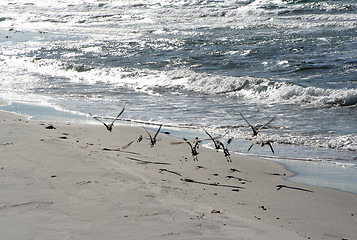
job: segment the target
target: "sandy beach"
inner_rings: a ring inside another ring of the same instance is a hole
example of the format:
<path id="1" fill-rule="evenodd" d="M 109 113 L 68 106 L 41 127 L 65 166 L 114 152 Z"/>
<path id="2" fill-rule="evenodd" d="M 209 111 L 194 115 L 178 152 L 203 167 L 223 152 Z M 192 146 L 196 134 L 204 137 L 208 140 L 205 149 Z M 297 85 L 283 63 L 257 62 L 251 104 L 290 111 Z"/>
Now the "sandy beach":
<path id="1" fill-rule="evenodd" d="M 350 239 L 357 239 L 357 195 L 330 189 L 287 182 L 283 178 L 292 174 L 276 163 L 262 159 L 232 154 L 232 163 L 227 162 L 223 153 L 200 147 L 197 161 L 193 161 L 188 144 L 169 144 L 179 140 L 171 138 L 169 134 L 160 132 L 156 146 L 151 147 L 148 140 L 144 138 L 140 143 L 135 142 L 126 149 L 121 148 L 141 135 L 148 136 L 143 128 L 115 125 L 112 132 L 107 131 L 102 124 L 97 125 L 33 121 L 24 116 L 0 111 L 0 231 L 3 239 L 21 240 L 28 239 L 97 239 L 257 239 Z"/>

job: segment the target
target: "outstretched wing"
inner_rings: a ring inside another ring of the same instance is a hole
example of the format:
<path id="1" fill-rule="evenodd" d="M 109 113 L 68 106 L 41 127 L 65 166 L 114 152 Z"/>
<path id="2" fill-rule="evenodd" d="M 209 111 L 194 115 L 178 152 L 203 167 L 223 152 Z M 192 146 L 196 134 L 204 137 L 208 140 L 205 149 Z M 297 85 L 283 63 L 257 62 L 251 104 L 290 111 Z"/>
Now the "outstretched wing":
<path id="1" fill-rule="evenodd" d="M 118 119 L 124 111 L 125 109 L 124 107 L 122 110 L 112 122 L 111 124 L 112 126 L 117 119 L 118 121 Z"/>
<path id="2" fill-rule="evenodd" d="M 270 123 L 276 119 L 276 117 L 274 117 L 271 119 L 265 124 L 261 126 L 257 129 L 257 132 L 269 125 Z"/>
<path id="3" fill-rule="evenodd" d="M 217 148 L 219 145 L 216 140 L 222 138 L 222 136 L 213 137 L 205 130 L 204 130 L 209 137 L 209 139 L 202 139 L 198 140 L 199 144 L 201 141 L 208 140 L 212 140 L 214 144 L 215 147 Z M 225 136 L 227 134 L 226 132 Z"/>
<path id="4" fill-rule="evenodd" d="M 144 128 L 145 130 L 148 134 L 150 138 L 151 143 L 154 142 L 154 141 L 151 135 L 147 130 L 148 129 Z"/>
<path id="5" fill-rule="evenodd" d="M 265 143 L 268 144 L 270 148 L 273 153 L 274 154 L 275 154 L 272 146 L 270 142 Z"/>
<path id="6" fill-rule="evenodd" d="M 248 125 L 252 128 L 253 132 L 256 132 L 256 128 L 252 125 L 249 123 L 247 119 L 245 119 L 245 118 L 240 112 L 241 117 L 246 121 Z"/>
<path id="7" fill-rule="evenodd" d="M 124 149 L 125 149 L 129 147 L 136 139 L 133 140 L 126 145 L 121 148 Z"/>
<path id="8" fill-rule="evenodd" d="M 255 143 L 254 141 L 248 149 L 247 152 L 249 152 L 252 147 L 253 147 Z"/>
<path id="9" fill-rule="evenodd" d="M 156 133 L 153 138 L 153 139 L 157 139 L 156 138 L 160 131 L 163 124 L 161 124 L 158 129 Z"/>
<path id="10" fill-rule="evenodd" d="M 104 125 L 108 130 L 109 128 L 109 126 L 103 121 L 98 118 L 99 117 L 94 116 L 90 113 L 88 114 L 92 117 L 94 117 L 92 118 L 102 123 L 103 125 L 104 123 Z"/>
<path id="11" fill-rule="evenodd" d="M 182 139 L 186 142 L 184 143 L 190 144 L 188 145 L 192 148 L 190 149 L 193 149 L 193 147 L 191 143 L 191 142 L 184 138 Z"/>
<path id="12" fill-rule="evenodd" d="M 215 141 L 213 137 L 205 130 L 204 130 L 211 140 L 215 143 Z"/>
<path id="13" fill-rule="evenodd" d="M 135 142 L 135 141 L 139 143 L 140 142 L 142 141 L 143 137 L 141 134 L 139 137 L 134 139 L 130 142 L 121 148 L 124 149 L 128 148 L 131 144 Z"/>

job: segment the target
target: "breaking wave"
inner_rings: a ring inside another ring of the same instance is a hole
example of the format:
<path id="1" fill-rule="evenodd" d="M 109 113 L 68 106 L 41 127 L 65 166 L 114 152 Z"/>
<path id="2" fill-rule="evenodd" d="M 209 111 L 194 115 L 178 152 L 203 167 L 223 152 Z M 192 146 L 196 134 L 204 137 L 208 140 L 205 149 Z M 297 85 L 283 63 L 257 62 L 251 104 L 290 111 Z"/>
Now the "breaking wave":
<path id="1" fill-rule="evenodd" d="M 235 77 L 197 73 L 190 70 L 184 70 L 180 69 L 171 71 L 162 71 L 126 69 L 119 68 L 115 69 L 93 69 L 83 66 L 72 67 L 66 72 L 71 71 L 77 80 L 90 79 L 89 82 L 93 83 L 104 82 L 123 87 L 127 87 L 137 91 L 146 92 L 150 94 L 176 93 L 177 94 L 189 91 L 208 94 L 231 95 L 244 99 L 246 101 L 256 101 L 270 103 L 288 103 L 318 106 L 352 106 L 357 104 L 357 89 L 328 89 L 315 87 L 311 86 L 307 87 L 287 82 L 274 81 L 261 78 L 247 77 Z M 90 75 L 81 77 L 84 68 Z"/>
<path id="2" fill-rule="evenodd" d="M 12 58 L 5 61 L 9 67 L 15 67 L 22 66 L 26 72 L 32 72 L 32 75 L 39 74 L 43 77 L 61 79 L 57 81 L 50 81 L 51 85 L 43 88 L 49 87 L 58 89 L 62 87 L 64 82 L 70 82 L 73 84 L 78 84 L 97 85 L 102 84 L 128 88 L 133 90 L 150 94 L 184 94 L 188 92 L 194 92 L 206 94 L 223 95 L 233 96 L 242 99 L 247 102 L 274 103 L 294 104 L 326 107 L 327 106 L 355 106 L 357 103 L 357 89 L 353 88 L 336 89 L 320 88 L 311 86 L 307 87 L 288 82 L 268 80 L 268 79 L 245 76 L 241 77 L 226 76 L 203 73 L 198 73 L 188 69 L 180 69 L 165 71 L 160 71 L 145 69 L 121 68 L 94 68 L 89 66 L 72 64 L 70 63 L 64 64 L 56 60 L 35 60 L 28 58 L 22 58 L 15 61 Z M 17 86 L 14 80 L 10 80 L 12 86 Z M 36 83 L 34 76 L 31 81 Z M 36 89 L 40 88 L 37 84 Z M 6 86 L 5 82 L 2 86 Z"/>

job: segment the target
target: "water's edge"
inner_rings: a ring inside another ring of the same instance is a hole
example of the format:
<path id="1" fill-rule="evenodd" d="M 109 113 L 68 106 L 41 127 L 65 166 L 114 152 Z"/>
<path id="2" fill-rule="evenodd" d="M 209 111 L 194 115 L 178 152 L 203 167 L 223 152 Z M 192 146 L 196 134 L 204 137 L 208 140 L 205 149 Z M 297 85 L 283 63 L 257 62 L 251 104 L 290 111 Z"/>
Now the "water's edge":
<path id="1" fill-rule="evenodd" d="M 283 166 L 288 171 L 292 172 L 293 175 L 285 178 L 286 181 L 329 188 L 351 193 L 357 194 L 357 169 L 352 167 L 337 166 L 337 165 L 319 161 L 304 161 L 291 159 L 290 160 L 272 157 L 267 158 L 263 156 L 255 155 L 251 155 L 266 160 L 273 161 Z M 97 124 L 98 122 L 86 116 L 58 110 L 52 107 L 33 104 L 13 102 L 9 103 L 0 100 L 0 111 L 5 111 L 26 116 L 32 120 L 44 121 L 67 122 L 86 124 Z M 182 129 L 166 126 L 161 130 L 170 132 L 170 136 L 179 139 L 185 138 L 192 139 L 196 137 L 202 138 L 206 138 L 205 133 L 196 129 Z M 124 121 L 121 122 L 125 125 L 141 126 L 145 123 L 139 123 Z M 234 140 L 239 142 L 239 144 L 247 144 L 247 141 L 238 140 Z M 150 125 L 147 125 L 148 128 L 152 127 L 153 129 L 157 126 Z M 246 155 L 246 154 L 235 150 L 236 153 Z M 207 142 L 203 147 L 210 147 Z"/>

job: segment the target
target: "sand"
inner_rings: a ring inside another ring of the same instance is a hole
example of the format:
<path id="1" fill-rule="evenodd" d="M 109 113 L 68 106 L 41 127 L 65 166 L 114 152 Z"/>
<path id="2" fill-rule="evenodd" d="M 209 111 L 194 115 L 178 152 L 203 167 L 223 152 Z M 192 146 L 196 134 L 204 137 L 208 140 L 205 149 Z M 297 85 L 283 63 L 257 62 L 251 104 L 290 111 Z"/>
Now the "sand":
<path id="1" fill-rule="evenodd" d="M 0 111 L 0 225 L 1 239 L 23 240 L 28 239 L 44 240 L 53 239 L 127 239 L 285 239 L 357 239 L 357 195 L 330 189 L 287 182 L 283 178 L 292 174 L 276 163 L 262 159 L 232 154 L 232 163 L 227 162 L 222 152 L 200 147 L 197 161 L 193 161 L 188 144 L 171 145 L 177 140 L 164 133 L 158 135 L 159 140 L 155 146 L 151 148 L 147 139 L 139 143 L 135 142 L 124 151 L 122 147 L 140 135 L 147 136 L 142 127 L 120 126 L 115 125 L 112 132 L 107 131 L 103 125 L 85 125 L 66 123 L 32 121 L 23 116 Z"/>

